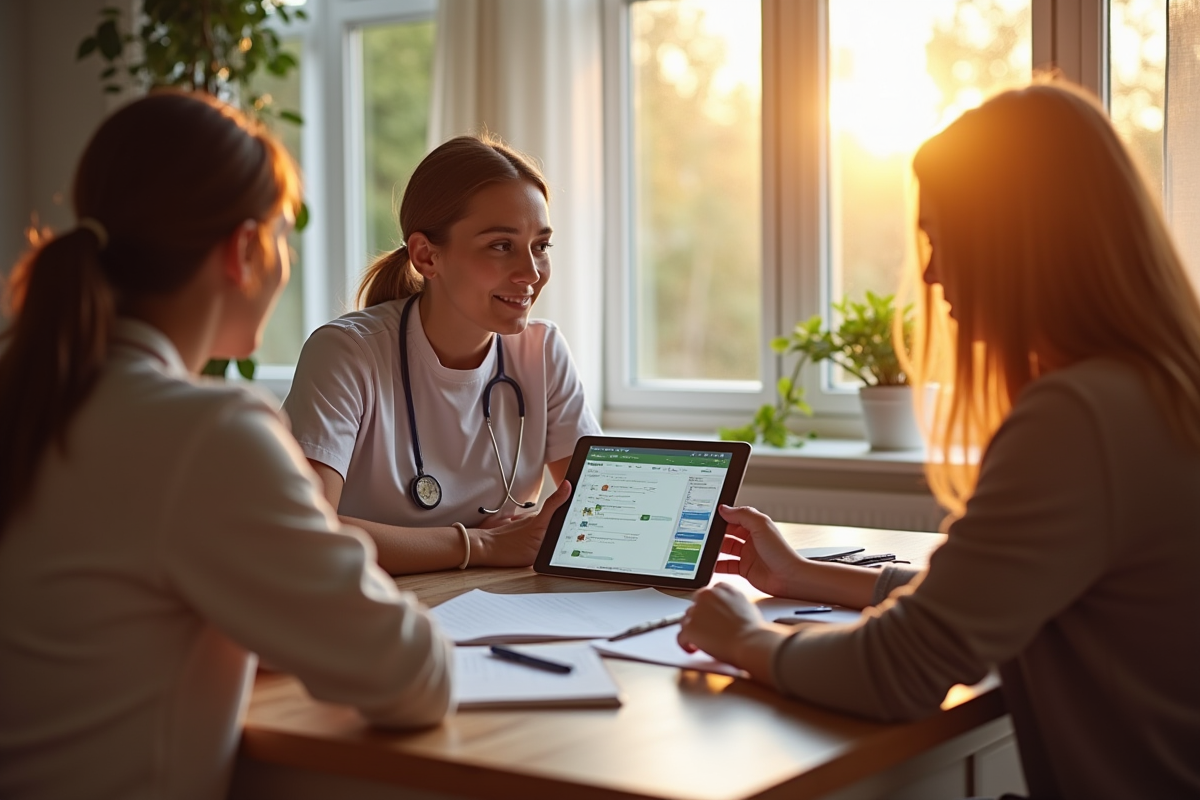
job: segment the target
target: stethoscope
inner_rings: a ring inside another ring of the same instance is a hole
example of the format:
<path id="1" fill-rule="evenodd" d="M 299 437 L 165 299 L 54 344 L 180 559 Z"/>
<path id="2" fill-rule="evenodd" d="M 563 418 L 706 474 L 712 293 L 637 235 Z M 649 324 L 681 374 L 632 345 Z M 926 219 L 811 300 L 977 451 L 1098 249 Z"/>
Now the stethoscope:
<path id="1" fill-rule="evenodd" d="M 523 509 L 535 507 L 535 502 L 520 503 L 511 494 L 520 457 L 525 421 L 525 407 L 522 390 L 515 380 L 505 374 L 503 348 L 500 334 L 495 334 L 497 365 L 495 376 L 485 385 L 482 394 L 482 403 L 484 416 L 505 491 L 506 499 L 496 510 L 479 506 L 479 513 L 487 515 L 498 513 L 508 500 Z M 438 506 L 442 498 L 442 488 L 435 477 L 424 472 L 415 415 L 407 353 L 407 328 L 412 306 L 421 295 L 415 294 L 406 302 L 400 319 L 399 340 L 400 365 L 411 436 L 412 451 L 417 473 L 410 483 L 409 492 L 414 502 L 423 510 L 430 510 Z M 491 419 L 490 402 L 492 390 L 499 384 L 510 385 L 517 400 L 519 419 L 518 441 L 510 475 L 506 477 Z"/>

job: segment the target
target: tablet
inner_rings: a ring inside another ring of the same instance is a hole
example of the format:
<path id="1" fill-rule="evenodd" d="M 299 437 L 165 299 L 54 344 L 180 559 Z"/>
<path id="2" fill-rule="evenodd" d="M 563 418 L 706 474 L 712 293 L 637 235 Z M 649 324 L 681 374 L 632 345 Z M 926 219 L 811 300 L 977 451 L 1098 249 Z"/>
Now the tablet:
<path id="1" fill-rule="evenodd" d="M 717 513 L 718 504 L 734 504 L 752 447 L 745 442 L 714 442 L 587 436 L 579 439 L 566 477 L 573 489 L 570 499 L 554 513 L 534 566 L 537 573 L 679 589 L 695 589 L 709 584 L 721 547 L 726 522 Z"/>

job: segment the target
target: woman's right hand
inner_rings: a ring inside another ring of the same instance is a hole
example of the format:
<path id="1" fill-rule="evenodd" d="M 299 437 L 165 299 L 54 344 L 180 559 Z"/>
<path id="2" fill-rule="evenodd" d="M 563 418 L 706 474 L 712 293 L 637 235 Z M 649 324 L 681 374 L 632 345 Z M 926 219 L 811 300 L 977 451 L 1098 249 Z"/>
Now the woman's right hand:
<path id="1" fill-rule="evenodd" d="M 565 479 L 545 501 L 537 513 L 518 517 L 495 527 L 473 529 L 468 533 L 472 540 L 472 549 L 469 563 L 471 567 L 489 566 L 494 567 L 521 567 L 533 565 L 552 516 L 571 494 L 571 486 Z"/>
<path id="2" fill-rule="evenodd" d="M 728 524 L 720 552 L 735 556 L 731 559 L 718 560 L 715 572 L 739 574 L 761 591 L 774 596 L 800 598 L 804 570 L 808 563 L 788 544 L 779 530 L 768 516 L 751 507 L 733 507 L 722 505 L 717 510 Z"/>

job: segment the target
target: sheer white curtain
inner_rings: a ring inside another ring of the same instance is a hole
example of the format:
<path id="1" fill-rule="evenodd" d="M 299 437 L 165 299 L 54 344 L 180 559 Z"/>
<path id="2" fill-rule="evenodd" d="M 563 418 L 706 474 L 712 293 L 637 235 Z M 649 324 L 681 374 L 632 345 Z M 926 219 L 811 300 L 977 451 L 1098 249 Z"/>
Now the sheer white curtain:
<path id="1" fill-rule="evenodd" d="M 1173 234 L 1195 285 L 1200 286 L 1200 3 L 1196 0 L 1170 0 L 1168 16 L 1168 61 L 1166 119 L 1166 144 L 1164 156 L 1164 176 L 1167 211 Z"/>
<path id="2" fill-rule="evenodd" d="M 534 309 L 534 316 L 553 320 L 567 337 L 592 406 L 598 417 L 601 405 L 602 347 L 602 273 L 603 211 L 602 156 L 601 0 L 440 0 L 437 18 L 437 35 L 429 141 L 431 148 L 456 135 L 488 130 L 541 162 L 551 189 L 550 218 L 554 229 L 553 276 Z"/>

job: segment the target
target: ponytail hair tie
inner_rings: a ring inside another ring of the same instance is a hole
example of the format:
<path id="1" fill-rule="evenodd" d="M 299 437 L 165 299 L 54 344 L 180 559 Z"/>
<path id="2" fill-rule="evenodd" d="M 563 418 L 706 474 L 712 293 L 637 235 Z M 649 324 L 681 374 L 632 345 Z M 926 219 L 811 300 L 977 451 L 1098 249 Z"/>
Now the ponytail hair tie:
<path id="1" fill-rule="evenodd" d="M 102 251 L 106 248 L 109 239 L 108 234 L 105 228 L 98 220 L 89 217 L 85 217 L 78 220 L 77 225 L 77 229 L 83 229 L 92 233 L 98 241 L 98 249 Z"/>

